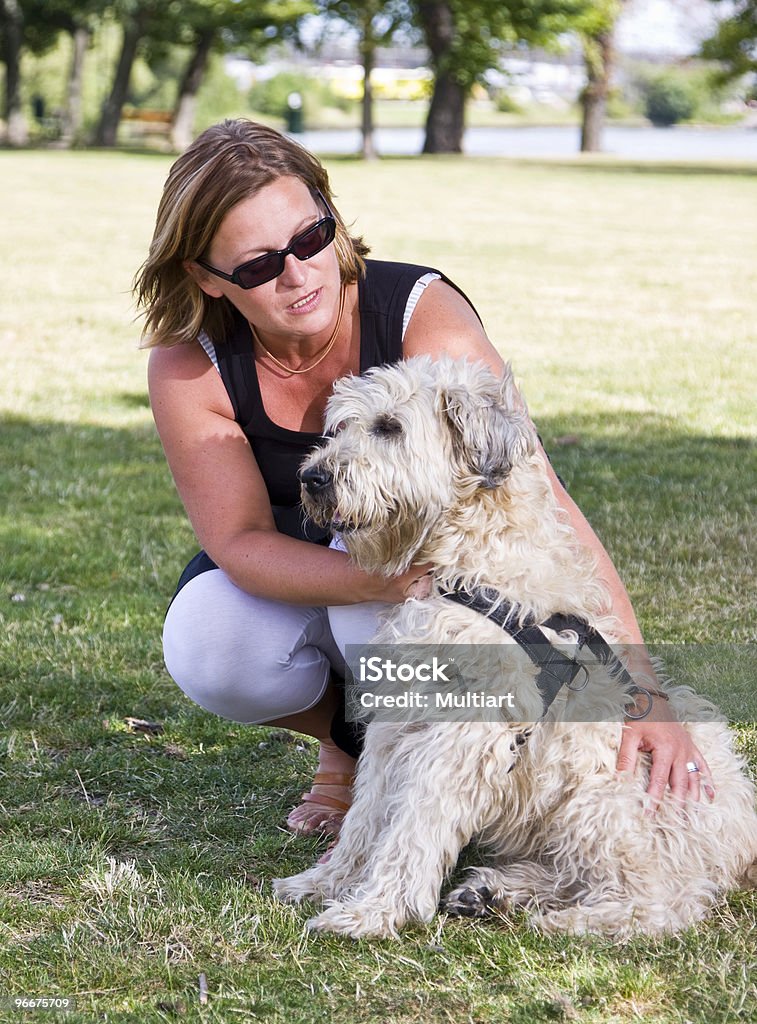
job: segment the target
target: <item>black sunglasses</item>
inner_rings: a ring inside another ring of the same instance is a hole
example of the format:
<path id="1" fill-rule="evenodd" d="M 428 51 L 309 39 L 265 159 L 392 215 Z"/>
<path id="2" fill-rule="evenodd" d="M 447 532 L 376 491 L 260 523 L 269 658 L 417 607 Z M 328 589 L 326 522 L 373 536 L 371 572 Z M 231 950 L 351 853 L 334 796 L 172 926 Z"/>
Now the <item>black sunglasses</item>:
<path id="1" fill-rule="evenodd" d="M 266 253 L 235 268 L 231 274 L 220 271 L 201 259 L 196 259 L 195 262 L 209 272 L 246 290 L 259 286 L 277 277 L 284 271 L 286 257 L 291 254 L 302 262 L 315 256 L 333 242 L 336 231 L 336 222 L 334 216 L 330 213 L 293 238 L 286 249 Z M 328 210 L 329 206 L 319 191 L 317 194 Z"/>

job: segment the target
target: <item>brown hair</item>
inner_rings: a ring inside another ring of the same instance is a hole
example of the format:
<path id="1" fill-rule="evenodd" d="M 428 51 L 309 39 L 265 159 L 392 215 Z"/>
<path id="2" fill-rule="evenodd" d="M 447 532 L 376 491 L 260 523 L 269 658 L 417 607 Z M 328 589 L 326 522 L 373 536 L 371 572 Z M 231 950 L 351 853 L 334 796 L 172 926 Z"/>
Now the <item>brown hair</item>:
<path id="1" fill-rule="evenodd" d="M 323 195 L 336 218 L 335 248 L 343 284 L 353 282 L 365 269 L 363 258 L 369 250 L 360 238 L 351 237 L 333 203 L 327 173 L 318 160 L 299 144 L 271 128 L 245 119 L 227 120 L 204 131 L 171 167 L 158 209 L 155 230 L 147 258 L 135 277 L 134 290 L 138 306 L 145 311 L 143 342 L 146 347 L 167 346 L 195 341 L 202 329 L 216 342 L 223 340 L 231 321 L 232 306 L 227 299 L 207 296 L 183 267 L 184 262 L 203 256 L 230 208 L 280 177 L 294 176 Z"/>

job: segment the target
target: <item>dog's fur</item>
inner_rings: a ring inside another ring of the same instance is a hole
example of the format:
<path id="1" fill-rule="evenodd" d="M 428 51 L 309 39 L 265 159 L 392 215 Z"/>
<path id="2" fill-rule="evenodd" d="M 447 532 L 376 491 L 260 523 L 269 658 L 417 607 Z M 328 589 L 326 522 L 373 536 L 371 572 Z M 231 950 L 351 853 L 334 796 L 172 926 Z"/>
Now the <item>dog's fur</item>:
<path id="1" fill-rule="evenodd" d="M 367 731 L 352 804 L 330 860 L 273 885 L 282 900 L 320 899 L 327 905 L 309 926 L 350 936 L 393 936 L 407 920 L 429 921 L 437 909 L 442 883 L 473 836 L 488 860 L 446 898 L 447 911 L 471 914 L 522 906 L 534 924 L 546 930 L 596 931 L 620 936 L 678 930 L 701 918 L 721 893 L 754 877 L 757 840 L 754 792 L 722 717 L 688 687 L 665 684 L 672 707 L 707 760 L 716 788 L 716 799 L 681 803 L 666 795 L 655 815 L 644 814 L 650 755 L 641 755 L 634 775 L 615 771 L 627 696 L 600 668 L 580 693 L 563 691 L 545 722 L 532 665 L 506 680 L 517 705 L 513 721 L 371 723 Z M 304 465 L 324 470 L 328 484 L 302 493 L 309 515 L 342 531 L 351 557 L 363 569 L 398 575 L 415 562 L 434 565 L 433 596 L 393 607 L 375 642 L 484 645 L 513 643 L 492 621 L 439 595 L 454 584 L 490 586 L 541 621 L 555 611 L 582 615 L 611 639 L 617 628 L 592 555 L 580 546 L 554 496 L 533 429 L 509 371 L 502 382 L 480 364 L 422 357 L 337 382 L 326 413 L 331 437 Z"/>

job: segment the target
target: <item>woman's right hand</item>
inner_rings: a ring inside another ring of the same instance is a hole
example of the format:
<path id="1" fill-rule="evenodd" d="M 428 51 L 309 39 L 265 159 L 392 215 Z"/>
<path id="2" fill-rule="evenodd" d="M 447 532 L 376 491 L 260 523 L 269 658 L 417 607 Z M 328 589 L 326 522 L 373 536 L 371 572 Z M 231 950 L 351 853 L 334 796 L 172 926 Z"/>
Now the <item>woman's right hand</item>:
<path id="1" fill-rule="evenodd" d="M 418 564 L 410 567 L 405 573 L 392 577 L 373 577 L 377 582 L 381 581 L 373 600 L 384 601 L 391 603 L 401 603 L 410 598 L 422 599 L 429 596 L 432 586 L 432 566 L 428 564 Z"/>

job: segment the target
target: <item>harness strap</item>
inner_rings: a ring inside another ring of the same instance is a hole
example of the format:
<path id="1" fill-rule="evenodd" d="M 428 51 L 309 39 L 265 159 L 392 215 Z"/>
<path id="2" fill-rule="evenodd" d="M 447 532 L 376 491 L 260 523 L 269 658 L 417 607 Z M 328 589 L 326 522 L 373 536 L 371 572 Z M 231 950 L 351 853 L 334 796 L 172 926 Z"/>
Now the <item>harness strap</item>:
<path id="1" fill-rule="evenodd" d="M 582 690 L 589 680 L 585 666 L 552 646 L 542 628 L 547 628 L 559 632 L 570 630 L 577 634 L 579 652 L 585 645 L 599 663 L 609 667 L 610 672 L 619 679 L 629 695 L 645 694 L 649 702 L 643 713 L 635 715 L 626 712 L 626 718 L 643 719 L 650 713 L 653 705 L 652 691 L 637 685 L 603 636 L 583 618 L 570 614 L 556 613 L 539 623 L 531 613 L 522 614 L 519 604 L 504 600 L 494 588 L 480 587 L 471 591 L 456 587 L 442 596 L 489 618 L 512 637 L 540 670 L 536 678 L 536 684 L 542 697 L 545 715 L 563 686 Z M 587 679 L 578 688 L 572 685 L 580 670 L 586 673 Z"/>

